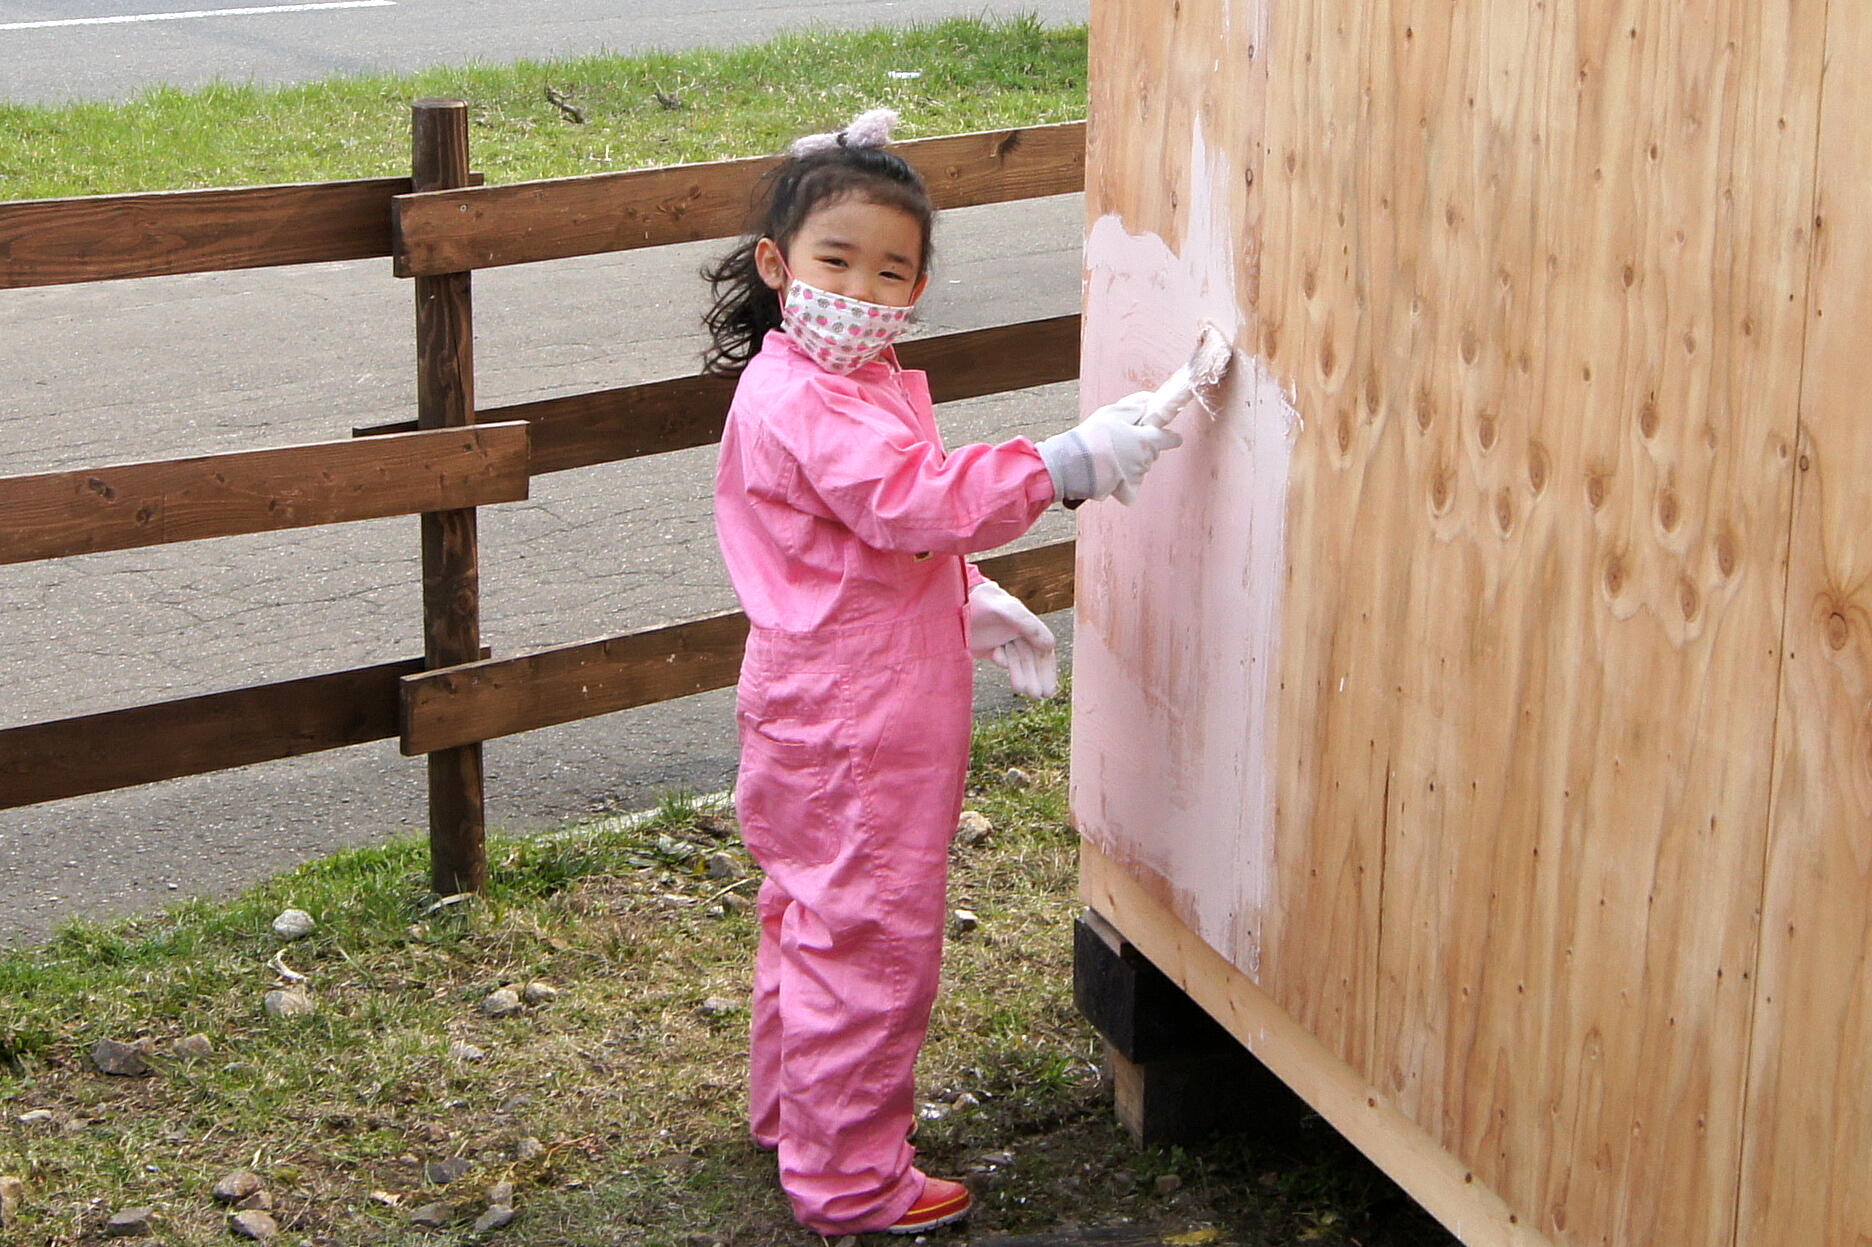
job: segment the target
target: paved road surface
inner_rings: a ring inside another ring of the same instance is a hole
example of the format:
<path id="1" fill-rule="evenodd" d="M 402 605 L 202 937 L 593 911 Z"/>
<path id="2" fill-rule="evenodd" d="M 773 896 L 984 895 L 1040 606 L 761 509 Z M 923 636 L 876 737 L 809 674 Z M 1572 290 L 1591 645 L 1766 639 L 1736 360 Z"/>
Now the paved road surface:
<path id="1" fill-rule="evenodd" d="M 1034 14 L 1052 25 L 1085 22 L 1090 0 L 627 0 L 265 0 L 0 0 L 0 99 L 22 102 L 125 98 L 152 84 L 198 85 L 211 80 L 285 82 L 381 71 L 399 71 L 478 60 L 501 61 L 606 51 L 633 52 L 758 41 L 787 28 L 816 23 L 836 27 L 920 22 L 952 17 Z"/>
<path id="2" fill-rule="evenodd" d="M 412 292 L 380 261 L 0 292 L 0 473 L 11 474 L 343 437 L 353 425 L 408 417 L 413 407 Z M 413 517 L 0 567 L 0 727 L 334 670 L 420 653 L 417 521 Z M 0 943 L 33 938 L 67 914 L 124 911 L 190 894 L 218 894 L 334 847 L 423 830 L 422 764 L 385 743 L 0 813 Z M 708 517 L 712 449 L 539 477 L 529 502 L 483 511 L 485 640 L 505 655 L 732 606 Z M 485 406 L 693 372 L 702 344 L 695 327 L 704 291 L 695 269 L 720 243 L 483 272 L 475 282 L 479 400 Z M 733 779 L 732 696 L 725 691 L 489 743 L 486 750 L 491 824 L 504 829 L 536 829 L 611 804 L 634 809 L 670 787 L 720 791 Z M 940 265 L 923 319 L 931 332 L 1076 311 L 1082 204 L 1077 196 L 949 212 L 939 228 Z M 1057 431 L 1077 415 L 1075 385 L 951 405 L 940 413 L 951 442 Z M 982 705 L 1009 701 L 1001 673 L 984 668 Z M 1069 536 L 1071 526 L 1056 510 L 1031 539 Z"/>

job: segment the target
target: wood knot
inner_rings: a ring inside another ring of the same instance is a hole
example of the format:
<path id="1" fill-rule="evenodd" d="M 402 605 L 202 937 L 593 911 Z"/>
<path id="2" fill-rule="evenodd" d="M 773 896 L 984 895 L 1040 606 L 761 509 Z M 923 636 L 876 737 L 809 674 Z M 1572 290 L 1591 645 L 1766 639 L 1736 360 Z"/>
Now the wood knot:
<path id="1" fill-rule="evenodd" d="M 1497 421 L 1495 416 L 1488 412 L 1483 412 L 1478 416 L 1477 427 L 1477 436 L 1480 447 L 1484 451 L 1491 450 L 1497 439 Z"/>
<path id="2" fill-rule="evenodd" d="M 1834 610 L 1829 614 L 1825 624 L 1825 633 L 1828 646 L 1835 651 L 1843 650 L 1850 641 L 1851 633 L 1849 622 L 1843 614 Z"/>
<path id="3" fill-rule="evenodd" d="M 1585 484 L 1586 497 L 1590 508 L 1594 511 L 1600 510 L 1605 503 L 1609 490 L 1609 474 L 1605 469 L 1595 468 L 1588 472 Z"/>
<path id="4" fill-rule="evenodd" d="M 1531 488 L 1536 496 L 1543 493 L 1551 471 L 1550 456 L 1542 443 L 1532 441 L 1529 448 L 1528 479 Z"/>
<path id="5" fill-rule="evenodd" d="M 1665 489 L 1660 494 L 1658 502 L 1658 521 L 1666 533 L 1674 532 L 1681 521 L 1681 506 L 1673 490 Z"/>

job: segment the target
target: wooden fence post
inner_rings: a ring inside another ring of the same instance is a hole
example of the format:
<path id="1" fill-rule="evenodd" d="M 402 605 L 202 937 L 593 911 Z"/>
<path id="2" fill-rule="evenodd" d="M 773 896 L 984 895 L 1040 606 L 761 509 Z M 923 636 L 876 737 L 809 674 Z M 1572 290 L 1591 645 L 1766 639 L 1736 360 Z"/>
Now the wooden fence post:
<path id="1" fill-rule="evenodd" d="M 469 425 L 474 422 L 471 273 L 461 272 L 415 278 L 418 427 L 424 429 Z M 426 666 L 431 669 L 473 661 L 480 657 L 480 618 L 476 511 L 470 508 L 422 515 L 422 568 Z M 482 747 L 478 742 L 427 754 L 432 887 L 441 896 L 481 890 L 486 880 Z M 422 191 L 458 188 L 469 182 L 467 107 L 461 100 L 423 99 L 413 104 L 413 190 Z"/>

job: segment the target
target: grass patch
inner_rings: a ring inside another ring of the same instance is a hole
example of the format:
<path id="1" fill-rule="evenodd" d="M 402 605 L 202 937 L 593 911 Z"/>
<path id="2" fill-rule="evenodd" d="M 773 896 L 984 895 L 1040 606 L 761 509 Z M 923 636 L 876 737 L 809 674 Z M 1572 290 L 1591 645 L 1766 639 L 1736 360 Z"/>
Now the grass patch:
<path id="1" fill-rule="evenodd" d="M 1049 28 L 1027 19 L 954 20 L 914 27 L 850 32 L 812 29 L 741 48 L 625 57 L 614 55 L 429 70 L 415 74 L 347 77 L 287 87 L 219 83 L 197 89 L 156 88 L 129 102 L 0 106 L 0 200 L 408 174 L 410 101 L 429 96 L 461 97 L 471 103 L 473 166 L 498 182 L 769 154 L 802 132 L 835 126 L 867 106 L 899 108 L 901 138 L 1078 119 L 1086 110 L 1086 28 Z M 550 89 L 582 117 L 577 123 L 546 97 Z"/>
<path id="2" fill-rule="evenodd" d="M 229 902 L 196 902 L 127 922 L 70 924 L 45 946 L 0 954 L 0 1173 L 28 1184 L 6 1240 L 61 1247 L 98 1242 L 113 1211 L 151 1208 L 155 1242 L 181 1247 L 229 1242 L 213 1183 L 235 1169 L 265 1178 L 286 1245 L 458 1242 L 496 1182 L 513 1182 L 519 1218 L 494 1239 L 514 1247 L 686 1247 L 711 1235 L 739 1247 L 815 1242 L 791 1223 L 768 1158 L 744 1139 L 745 1007 L 756 928 L 741 902 L 758 884 L 725 812 L 678 793 L 648 813 L 490 845 L 493 885 L 485 898 L 441 905 L 426 889 L 425 850 L 413 842 L 349 852 L 288 872 Z M 974 747 L 969 805 L 989 818 L 991 835 L 954 855 L 953 901 L 980 914 L 979 928 L 953 941 L 920 1082 L 922 1161 L 936 1172 L 968 1175 L 982 1199 L 974 1224 L 943 1241 L 1079 1224 L 1145 1222 L 1177 1231 L 1216 1229 L 1215 1243 L 1439 1244 L 1451 1241 L 1317 1122 L 1291 1138 L 1227 1140 L 1196 1151 L 1137 1151 L 1113 1122 L 1094 1035 L 1071 1007 L 1070 924 L 1075 911 L 1075 841 L 1064 820 L 1068 713 L 1063 700 L 980 725 Z M 144 1043 L 152 1074 L 105 1077 L 87 1055 L 98 1038 Z M 308 977 L 313 1016 L 273 1021 L 261 1006 L 285 969 Z M 558 995 L 508 1018 L 485 1017 L 478 1006 L 495 988 L 549 982 Z M 289 905 L 316 915 L 314 934 L 283 947 L 269 923 Z M 447 1232 L 415 1229 L 411 1213 L 436 1202 L 457 1214 Z M 203 1059 L 175 1055 L 175 1041 L 199 1033 L 214 1045 Z M 459 1158 L 471 1169 L 440 1186 L 427 1166 Z M 1172 1172 L 1181 1189 L 1160 1192 L 1155 1179 Z M 719 1016 L 702 1006 L 713 996 L 733 1003 Z"/>

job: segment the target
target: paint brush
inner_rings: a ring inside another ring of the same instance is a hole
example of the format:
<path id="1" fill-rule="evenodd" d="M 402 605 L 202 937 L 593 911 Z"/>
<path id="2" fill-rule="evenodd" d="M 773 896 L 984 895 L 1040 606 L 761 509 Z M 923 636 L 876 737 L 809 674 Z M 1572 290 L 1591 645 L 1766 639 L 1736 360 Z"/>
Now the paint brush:
<path id="1" fill-rule="evenodd" d="M 1193 398 L 1213 419 L 1218 416 L 1217 393 L 1229 370 L 1233 357 L 1232 347 L 1219 329 L 1211 323 L 1204 321 L 1195 349 L 1187 362 L 1155 389 L 1140 421 L 1160 428 L 1169 424 L 1184 405 Z"/>
<path id="2" fill-rule="evenodd" d="M 1217 393 L 1233 361 L 1233 349 L 1225 335 L 1214 324 L 1205 321 L 1202 325 L 1196 346 L 1189 359 L 1154 390 L 1138 423 L 1161 428 L 1168 425 L 1184 405 L 1193 398 L 1213 419 L 1218 416 Z M 1085 499 L 1072 499 L 1063 504 L 1067 510 L 1076 510 Z"/>

